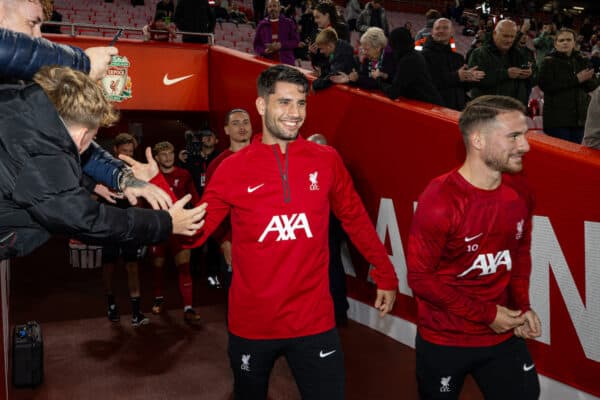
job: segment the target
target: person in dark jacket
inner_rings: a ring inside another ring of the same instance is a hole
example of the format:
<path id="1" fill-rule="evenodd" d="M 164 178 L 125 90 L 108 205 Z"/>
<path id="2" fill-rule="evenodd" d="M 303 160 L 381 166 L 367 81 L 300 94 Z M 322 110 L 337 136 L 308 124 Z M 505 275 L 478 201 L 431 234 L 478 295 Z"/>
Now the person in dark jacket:
<path id="1" fill-rule="evenodd" d="M 319 33 L 315 41 L 321 53 L 329 59 L 328 63 L 323 65 L 320 70 L 319 77 L 313 81 L 313 88 L 315 91 L 327 88 L 334 83 L 342 83 L 336 80 L 336 76 L 340 73 L 348 74 L 357 68 L 353 47 L 347 42 L 338 38 L 336 32 L 331 28 L 327 28 Z"/>
<path id="2" fill-rule="evenodd" d="M 395 65 L 391 51 L 387 45 L 388 41 L 382 28 L 370 27 L 361 37 L 360 42 L 361 50 L 364 54 L 364 58 L 361 64 L 358 72 L 353 72 L 349 74 L 340 74 L 339 82 L 333 81 L 337 83 L 348 83 L 365 89 L 374 90 L 379 89 L 380 81 L 387 82 L 391 82 L 394 74 Z"/>
<path id="3" fill-rule="evenodd" d="M 575 48 L 575 32 L 566 28 L 558 30 L 555 40 L 555 50 L 545 57 L 540 67 L 539 85 L 544 93 L 543 120 L 543 126 L 544 132 L 551 136 L 581 144 L 583 137 L 587 111 L 590 100 L 589 93 L 593 91 L 600 83 L 594 74 L 594 70 L 589 60 L 583 57 Z"/>
<path id="4" fill-rule="evenodd" d="M 216 23 L 216 17 L 207 0 L 178 0 L 173 18 L 178 30 L 187 32 L 206 33 L 213 33 Z M 182 35 L 182 41 L 188 43 L 208 43 L 208 36 Z"/>
<path id="5" fill-rule="evenodd" d="M 80 154 L 89 146 L 99 127 L 115 123 L 117 116 L 98 85 L 82 72 L 63 67 L 44 67 L 34 77 L 35 85 L 0 85 L 0 195 L 0 259 L 26 255 L 45 242 L 52 234 L 59 233 L 90 242 L 150 243 L 166 240 L 172 233 L 190 235 L 202 226 L 201 219 L 204 213 L 202 206 L 192 210 L 183 209 L 190 196 L 174 204 L 168 212 L 133 208 L 123 210 L 100 204 L 92 199 L 87 190 L 81 186 Z M 158 171 L 155 164 L 146 177 L 150 180 Z"/>
<path id="6" fill-rule="evenodd" d="M 362 34 L 370 27 L 380 27 L 385 33 L 387 37 L 389 34 L 389 27 L 385 10 L 383 7 L 383 0 L 373 0 L 367 4 L 357 19 L 356 26 L 357 30 Z"/>
<path id="7" fill-rule="evenodd" d="M 42 65 L 63 65 L 88 73 L 93 80 L 98 80 L 105 74 L 112 55 L 119 53 L 115 47 L 94 47 L 83 50 L 75 47 L 53 43 L 39 36 L 38 28 L 19 22 L 23 17 L 23 10 L 7 7 L 4 0 L 0 0 L 0 83 L 15 83 L 19 81 L 29 81 Z M 170 200 L 164 192 L 153 185 L 144 184 L 131 175 L 122 161 L 114 158 L 93 141 L 89 149 L 81 156 L 86 187 L 92 192 L 97 181 L 114 190 L 124 192 L 129 201 L 135 204 L 135 197 L 144 197 L 153 207 L 170 205 Z M 34 15 L 41 19 L 43 15 L 41 4 L 33 2 L 17 2 L 18 7 L 33 7 Z M 12 29 L 21 29 L 18 32 Z"/>
<path id="8" fill-rule="evenodd" d="M 309 47 L 309 55 L 313 68 L 319 69 L 328 63 L 327 57 L 321 54 L 315 42 L 316 37 L 318 33 L 325 29 L 330 28 L 334 29 L 339 39 L 349 42 L 350 40 L 350 36 L 348 26 L 341 20 L 333 3 L 323 2 L 319 2 L 315 7 L 313 11 L 314 20 L 318 28 L 313 33 L 313 37 L 308 39 Z"/>
<path id="9" fill-rule="evenodd" d="M 527 106 L 529 98 L 529 90 L 533 73 L 532 65 L 528 64 L 527 56 L 517 48 L 518 45 L 515 40 L 518 31 L 515 23 L 510 20 L 502 20 L 496 26 L 489 41 L 484 41 L 483 46 L 473 51 L 467 64 L 471 68 L 476 66 L 485 73 L 485 77 L 472 85 L 471 93 L 474 98 L 484 95 L 504 95 L 517 99 Z"/>
<path id="10" fill-rule="evenodd" d="M 380 82 L 380 88 L 390 99 L 396 99 L 401 96 L 412 99 L 439 105 L 443 105 L 443 100 L 434 85 L 430 75 L 424 58 L 420 52 L 414 50 L 414 41 L 408 29 L 401 27 L 393 30 L 390 34 L 390 42 L 396 66 L 393 79 L 391 83 L 385 82 Z"/>
<path id="11" fill-rule="evenodd" d="M 462 55 L 453 51 L 450 45 L 450 39 L 453 33 L 451 20 L 444 18 L 439 18 L 433 25 L 431 34 L 426 40 L 421 54 L 423 55 L 427 63 L 428 69 L 434 84 L 442 97 L 446 107 L 460 111 L 466 106 L 466 98 L 467 82 L 476 82 L 485 76 L 484 72 L 478 70 L 477 66 L 470 68 L 466 68 L 465 60 Z"/>

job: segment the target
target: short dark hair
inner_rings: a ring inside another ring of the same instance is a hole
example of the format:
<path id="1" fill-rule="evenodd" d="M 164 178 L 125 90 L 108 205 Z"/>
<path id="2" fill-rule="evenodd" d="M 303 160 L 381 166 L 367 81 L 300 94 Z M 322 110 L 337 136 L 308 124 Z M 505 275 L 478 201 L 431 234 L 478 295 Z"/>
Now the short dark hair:
<path id="1" fill-rule="evenodd" d="M 304 93 L 308 93 L 309 85 L 308 79 L 306 78 L 304 74 L 297 69 L 283 64 L 279 64 L 270 67 L 263 71 L 259 76 L 257 80 L 257 86 L 258 96 L 263 97 L 267 97 L 275 92 L 275 86 L 277 82 L 283 82 L 295 84 L 302 87 Z"/>
<path id="2" fill-rule="evenodd" d="M 525 114 L 526 110 L 524 105 L 519 101 L 511 97 L 495 95 L 483 95 L 469 102 L 461 114 L 459 120 L 459 127 L 463 137 L 463 140 L 467 143 L 468 136 L 472 133 L 473 129 L 477 128 L 478 126 L 492 122 L 500 114 L 516 111 Z"/>
<path id="3" fill-rule="evenodd" d="M 236 108 L 231 110 L 226 114 L 224 124 L 226 126 L 230 125 L 229 124 L 231 115 L 237 113 L 244 113 L 248 115 L 249 117 L 249 113 L 244 109 L 238 108 Z"/>
<path id="4" fill-rule="evenodd" d="M 426 12 L 425 16 L 427 20 L 434 19 L 436 20 L 442 17 L 441 13 L 438 10 L 434 9 L 430 9 Z"/>
<path id="5" fill-rule="evenodd" d="M 114 138 L 113 142 L 113 146 L 116 147 L 127 144 L 133 144 L 134 148 L 137 148 L 138 144 L 137 141 L 134 136 L 133 136 L 128 133 L 120 133 Z"/>

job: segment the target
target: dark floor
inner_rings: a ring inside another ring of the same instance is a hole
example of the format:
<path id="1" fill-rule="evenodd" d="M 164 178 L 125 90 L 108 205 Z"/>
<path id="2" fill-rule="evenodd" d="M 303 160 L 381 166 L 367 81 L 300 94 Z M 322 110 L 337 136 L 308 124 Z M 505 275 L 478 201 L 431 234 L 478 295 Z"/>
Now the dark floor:
<path id="1" fill-rule="evenodd" d="M 105 315 L 106 308 L 101 279 L 101 270 L 82 270 L 69 267 L 66 241 L 56 239 L 32 256 L 12 261 L 11 276 L 11 317 L 13 324 L 35 319 L 42 324 L 45 350 L 45 383 L 36 389 L 11 389 L 11 399 L 181 399 L 228 400 L 231 394 L 231 379 L 226 351 L 224 291 L 207 288 L 203 275 L 195 279 L 194 300 L 203 319 L 199 326 L 191 327 L 183 323 L 174 268 L 167 268 L 165 290 L 168 312 L 160 317 L 150 315 L 152 274 L 151 268 L 144 264 L 141 270 L 142 294 L 142 310 L 152 319 L 149 325 L 134 329 L 131 325 L 125 270 L 117 268 L 115 290 L 122 315 L 120 324 L 110 323 Z M 347 327 L 340 329 L 345 355 L 348 400 L 376 399 L 380 400 L 417 399 L 414 371 L 414 353 L 412 349 L 366 327 L 351 321 Z M 271 400 L 299 399 L 299 394 L 285 362 L 280 360 L 271 378 L 270 395 Z M 470 380 L 466 385 L 461 400 L 480 400 L 481 396 Z"/>

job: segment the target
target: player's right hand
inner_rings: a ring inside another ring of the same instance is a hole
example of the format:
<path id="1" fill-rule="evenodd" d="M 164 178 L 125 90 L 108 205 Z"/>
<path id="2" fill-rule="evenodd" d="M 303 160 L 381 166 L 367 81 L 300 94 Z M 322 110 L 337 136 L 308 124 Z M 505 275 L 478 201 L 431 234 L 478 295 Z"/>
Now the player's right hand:
<path id="1" fill-rule="evenodd" d="M 511 310 L 505 307 L 496 304 L 497 311 L 495 320 L 489 325 L 495 333 L 503 333 L 507 331 L 511 330 L 525 323 L 526 318 L 524 314 L 522 314 L 520 310 Z"/>
<path id="2" fill-rule="evenodd" d="M 191 195 L 187 194 L 175 203 L 173 205 L 168 211 L 171 216 L 173 229 L 172 233 L 187 236 L 193 236 L 204 224 L 204 218 L 206 211 L 207 203 L 204 203 L 192 209 L 184 209 L 185 205 L 191 200 Z"/>

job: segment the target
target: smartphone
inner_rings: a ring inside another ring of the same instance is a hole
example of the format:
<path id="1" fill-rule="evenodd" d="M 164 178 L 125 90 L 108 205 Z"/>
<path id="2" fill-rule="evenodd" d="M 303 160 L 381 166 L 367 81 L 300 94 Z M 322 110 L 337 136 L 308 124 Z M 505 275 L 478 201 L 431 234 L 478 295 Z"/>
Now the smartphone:
<path id="1" fill-rule="evenodd" d="M 530 67 L 530 65 L 528 64 L 522 64 L 520 68 L 523 69 L 529 69 Z"/>
<path id="2" fill-rule="evenodd" d="M 124 30 L 123 28 L 120 28 L 115 35 L 111 41 L 108 46 L 110 47 L 115 45 L 115 44 L 122 34 Z"/>

